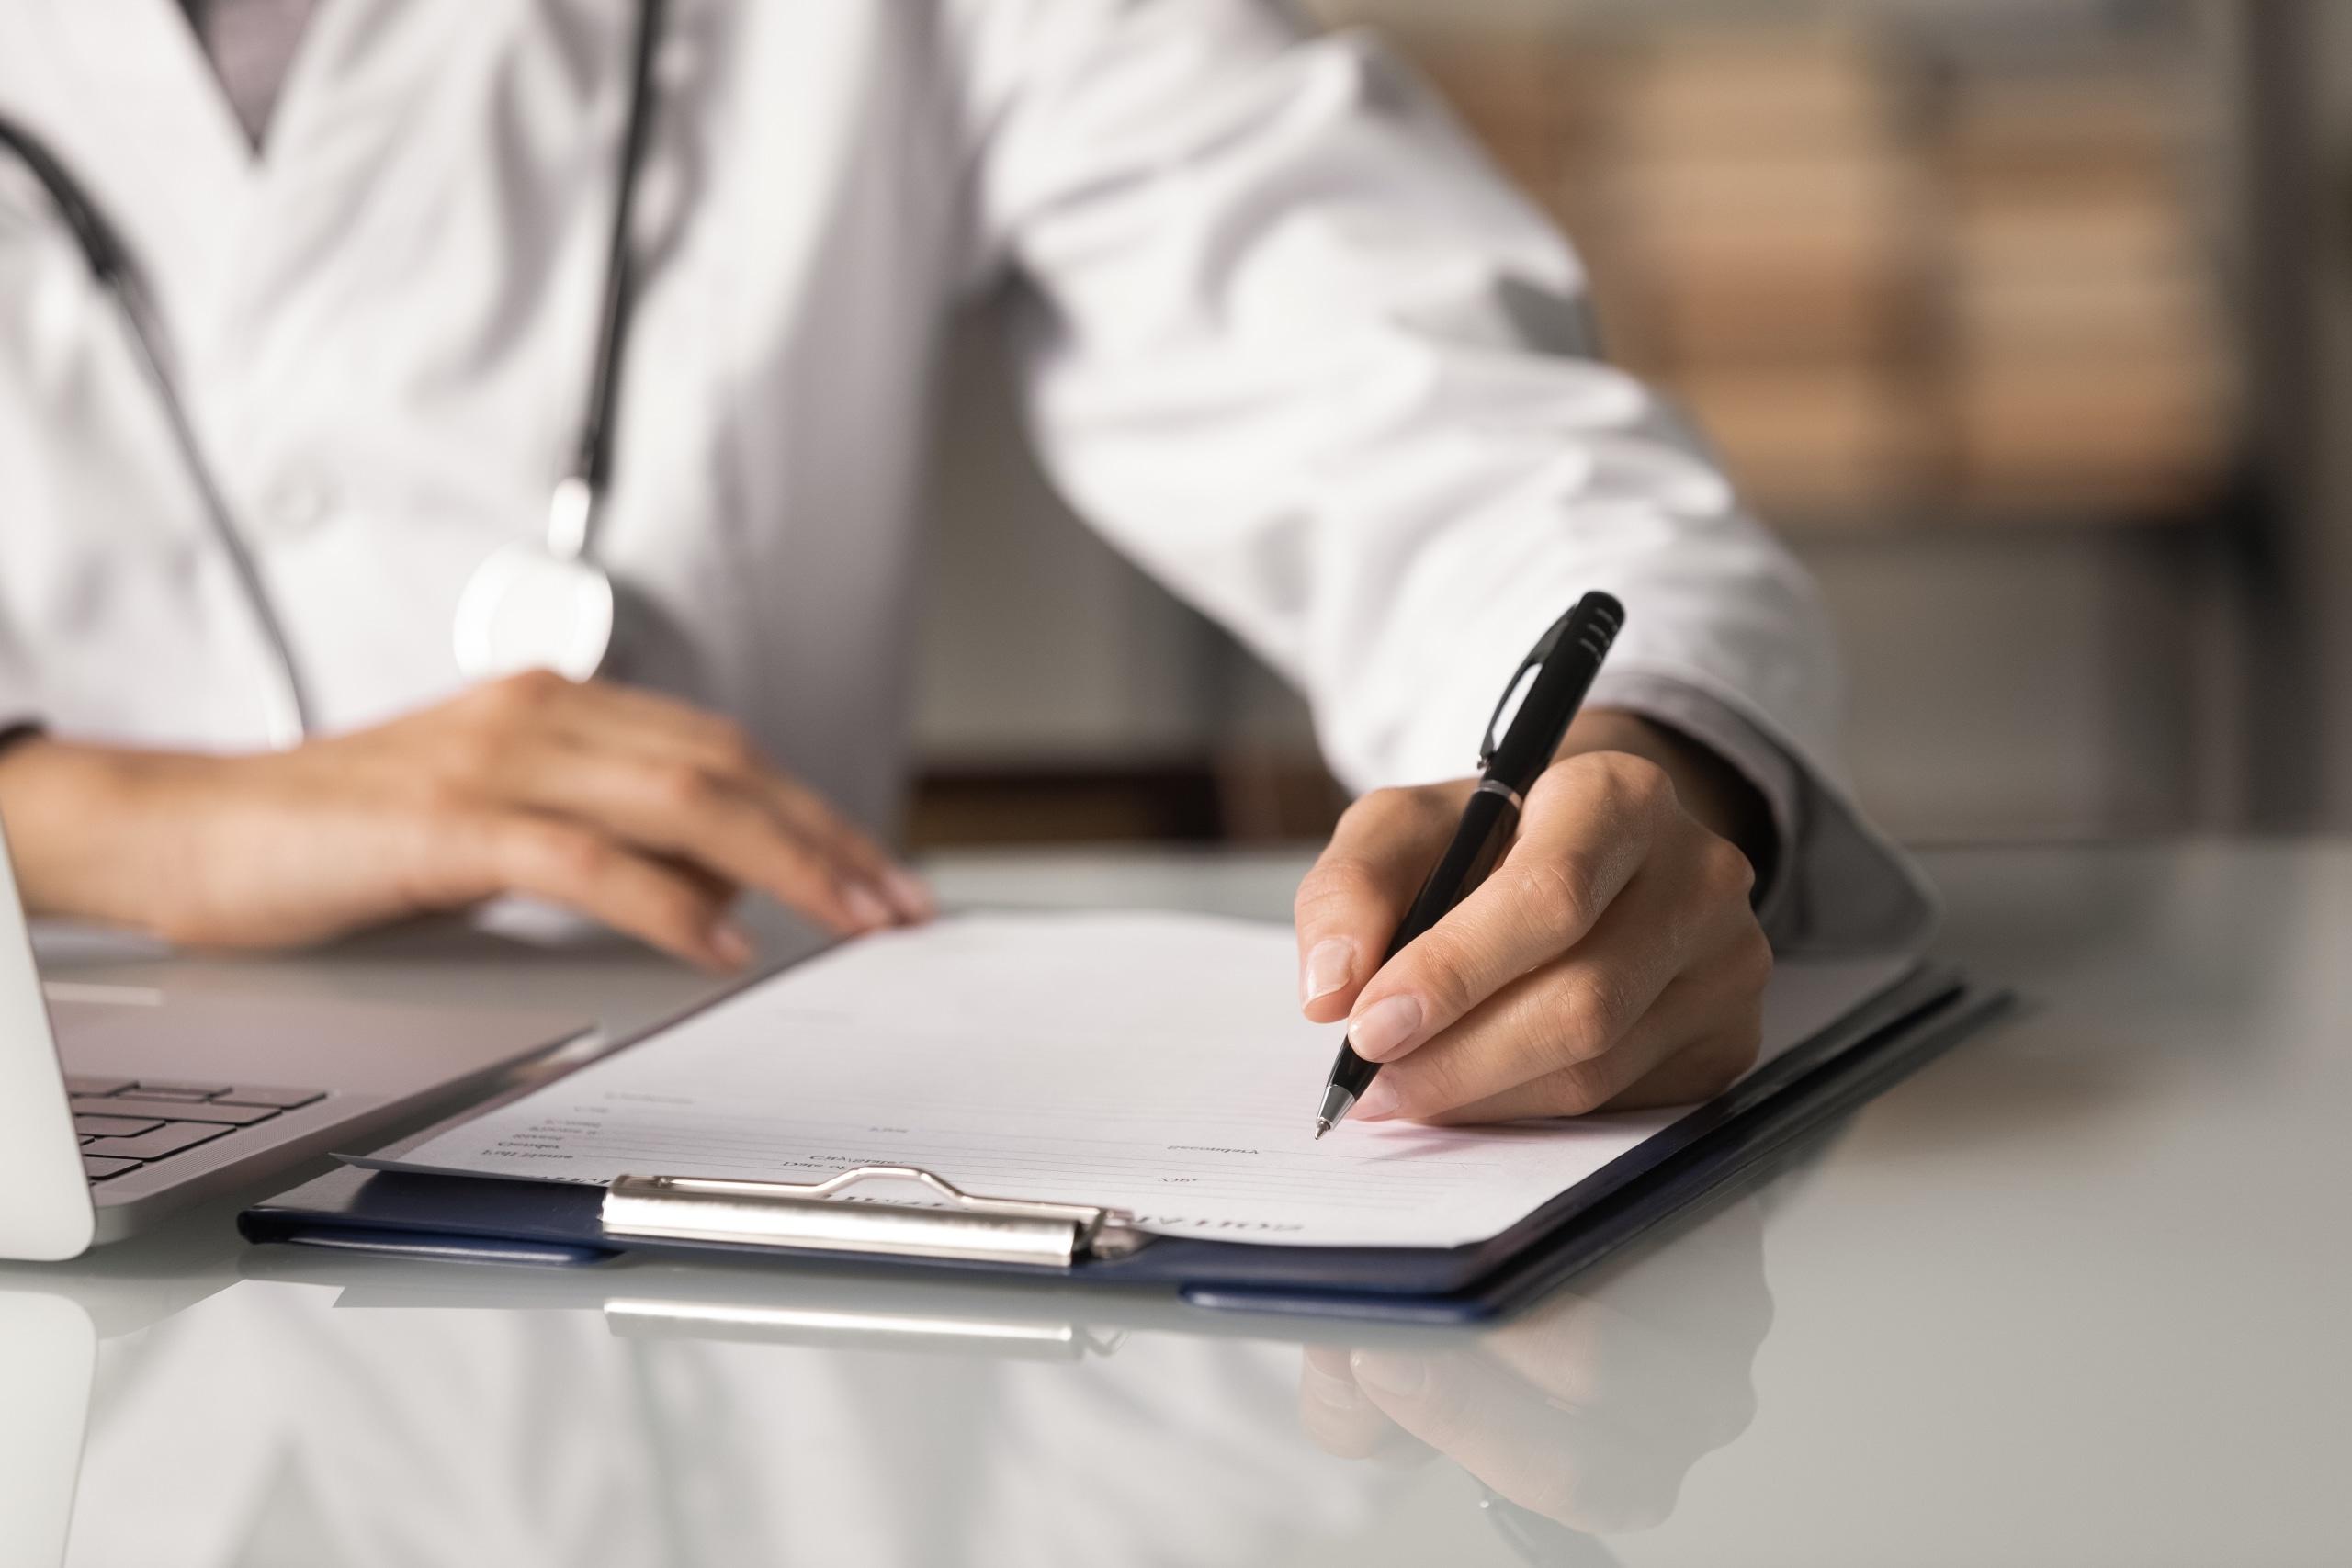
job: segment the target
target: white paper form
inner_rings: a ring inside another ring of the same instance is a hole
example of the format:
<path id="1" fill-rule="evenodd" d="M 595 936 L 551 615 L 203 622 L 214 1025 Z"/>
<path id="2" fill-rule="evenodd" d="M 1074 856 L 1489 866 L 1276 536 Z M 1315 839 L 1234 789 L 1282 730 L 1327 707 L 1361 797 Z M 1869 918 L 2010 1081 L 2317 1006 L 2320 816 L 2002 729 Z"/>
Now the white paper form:
<path id="1" fill-rule="evenodd" d="M 1675 1119 L 1670 1110 L 1467 1130 L 1346 1122 L 1317 1143 L 1312 1117 L 1342 1030 L 1298 1017 L 1294 938 L 1288 927 L 1182 914 L 976 915 L 860 939 L 736 995 L 666 1032 L 440 1134 L 387 1165 L 600 1184 L 624 1174 L 814 1181 L 863 1164 L 911 1164 L 976 1194 L 1114 1205 L 1156 1232 L 1292 1244 L 1444 1247 L 1491 1237 Z M 1902 976 L 1909 960 L 1782 966 L 1766 1000 L 1766 1055 L 1801 1042 Z"/>

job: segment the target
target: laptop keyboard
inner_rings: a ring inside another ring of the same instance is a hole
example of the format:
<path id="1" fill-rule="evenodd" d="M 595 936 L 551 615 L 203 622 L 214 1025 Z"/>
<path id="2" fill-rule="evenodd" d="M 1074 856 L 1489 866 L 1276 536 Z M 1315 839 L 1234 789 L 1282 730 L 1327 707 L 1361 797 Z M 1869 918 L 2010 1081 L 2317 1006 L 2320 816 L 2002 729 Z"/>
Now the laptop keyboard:
<path id="1" fill-rule="evenodd" d="M 271 1088 L 209 1085 L 69 1076 L 66 1082 L 86 1173 L 93 1182 L 112 1179 L 324 1099 L 325 1091 Z"/>

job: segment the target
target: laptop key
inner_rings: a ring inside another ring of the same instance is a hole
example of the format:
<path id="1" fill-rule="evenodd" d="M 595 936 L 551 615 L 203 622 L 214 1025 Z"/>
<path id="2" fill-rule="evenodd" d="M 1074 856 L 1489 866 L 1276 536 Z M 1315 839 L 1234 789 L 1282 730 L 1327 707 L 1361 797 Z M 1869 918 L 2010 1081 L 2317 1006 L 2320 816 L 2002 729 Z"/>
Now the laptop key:
<path id="1" fill-rule="evenodd" d="M 205 1102 L 187 1102 L 147 1100 L 131 1095 L 102 1098 L 73 1098 L 68 1101 L 74 1114 L 132 1119 L 153 1124 L 171 1120 L 227 1120 L 222 1118 L 209 1118 L 194 1113 L 203 1108 Z"/>
<path id="2" fill-rule="evenodd" d="M 119 1078 L 67 1075 L 64 1080 L 69 1094 L 75 1096 L 100 1096 L 110 1095 L 130 1087 L 134 1080 Z"/>
<path id="3" fill-rule="evenodd" d="M 232 1130 L 229 1126 L 203 1123 L 172 1122 L 137 1136 L 101 1139 L 84 1146 L 85 1156 L 119 1156 L 139 1159 L 153 1159 L 167 1156 L 222 1135 Z"/>
<path id="4" fill-rule="evenodd" d="M 122 1092 L 153 1100 L 189 1103 L 200 1103 L 210 1098 L 209 1092 L 197 1089 L 173 1086 L 158 1086 L 134 1085 L 131 1089 Z"/>
<path id="5" fill-rule="evenodd" d="M 164 1123 L 158 1117 L 87 1113 L 83 1110 L 83 1102 L 75 1101 L 74 1123 L 78 1133 L 92 1136 L 130 1136 L 150 1131 Z"/>
<path id="6" fill-rule="evenodd" d="M 102 1180 L 140 1168 L 141 1162 L 138 1159 L 90 1156 L 85 1154 L 83 1161 L 87 1178 L 95 1181 Z"/>
<path id="7" fill-rule="evenodd" d="M 175 1121 L 212 1122 L 227 1125 L 249 1125 L 281 1113 L 273 1107 L 244 1106 L 209 1101 L 179 1101 L 147 1098 L 142 1091 L 90 1102 L 75 1102 L 76 1111 L 148 1116 Z"/>
<path id="8" fill-rule="evenodd" d="M 148 1106 L 127 1106 L 119 1098 L 76 1097 L 69 1098 L 71 1111 L 77 1116 L 98 1116 L 126 1118 L 151 1122 L 170 1119 L 182 1109 L 177 1103 L 166 1109 L 152 1101 Z"/>
<path id="9" fill-rule="evenodd" d="M 199 1098 L 207 1098 L 227 1092 L 227 1086 L 193 1084 L 153 1080 L 139 1080 L 138 1092 L 161 1094 L 168 1096 L 187 1096 Z"/>
<path id="10" fill-rule="evenodd" d="M 217 1097 L 218 1103 L 268 1106 L 283 1110 L 291 1110 L 311 1104 L 324 1098 L 325 1091 L 239 1086 L 226 1090 Z"/>

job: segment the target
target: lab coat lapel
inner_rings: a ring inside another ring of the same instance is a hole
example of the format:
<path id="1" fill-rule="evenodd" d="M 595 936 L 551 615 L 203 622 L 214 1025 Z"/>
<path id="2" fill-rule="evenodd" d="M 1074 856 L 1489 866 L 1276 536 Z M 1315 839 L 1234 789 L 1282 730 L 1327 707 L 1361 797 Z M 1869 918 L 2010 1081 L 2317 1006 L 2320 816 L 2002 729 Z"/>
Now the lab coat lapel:
<path id="1" fill-rule="evenodd" d="M 69 91 L 88 111 L 75 116 L 64 156 L 94 191 L 131 249 L 180 353 L 194 352 L 196 344 L 182 340 L 196 324 L 213 319 L 220 292 L 231 283 L 234 249 L 255 200 L 259 171 L 244 135 L 175 0 L 47 0 L 63 71 L 73 77 Z"/>
<path id="2" fill-rule="evenodd" d="M 220 365 L 224 392 L 244 411 L 234 437 L 242 444 L 266 440 L 289 402 L 334 392 L 334 378 L 321 359 L 349 348 L 353 301 L 381 290 L 383 267 L 401 266 L 421 243 L 413 218 L 424 192 L 447 183 L 462 165 L 464 125 L 438 101 L 473 70 L 501 25 L 472 0 L 339 0 L 315 7 L 282 85 L 237 240 L 235 275 L 219 301 L 235 360 Z M 495 256 L 472 258 L 493 272 Z"/>
<path id="3" fill-rule="evenodd" d="M 338 0 L 313 12 L 281 85 L 265 155 L 254 152 L 176 0 L 45 0 L 74 94 L 94 112 L 75 116 L 66 159 L 89 180 L 130 244 L 160 309 L 180 371 L 217 398 L 245 379 L 256 302 L 273 300 L 335 248 L 351 204 L 335 198 L 384 175 L 396 140 L 414 133 L 440 73 L 419 61 L 480 34 L 453 0 Z"/>
<path id="4" fill-rule="evenodd" d="M 228 312 L 235 326 L 233 367 L 224 366 L 218 411 L 225 444 L 266 468 L 273 447 L 334 446 L 345 456 L 374 440 L 348 415 L 373 396 L 396 396 L 401 375 L 432 380 L 435 418 L 482 417 L 473 433 L 486 453 L 546 448 L 545 474 L 552 476 L 578 410 L 570 389 L 585 382 L 603 248 L 592 240 L 618 137 L 633 7 L 609 0 L 485 6 L 479 0 L 334 0 L 316 8 L 277 105 Z M 590 223 L 560 283 L 570 333 L 560 344 L 560 363 L 524 369 L 534 387 L 559 391 L 528 406 L 500 396 L 501 376 L 541 349 L 529 318 L 544 300 L 517 288 L 542 280 L 541 259 L 584 213 Z M 350 376 L 351 367 L 401 367 L 390 378 Z M 515 508 L 518 520 L 545 501 L 543 489 Z"/>

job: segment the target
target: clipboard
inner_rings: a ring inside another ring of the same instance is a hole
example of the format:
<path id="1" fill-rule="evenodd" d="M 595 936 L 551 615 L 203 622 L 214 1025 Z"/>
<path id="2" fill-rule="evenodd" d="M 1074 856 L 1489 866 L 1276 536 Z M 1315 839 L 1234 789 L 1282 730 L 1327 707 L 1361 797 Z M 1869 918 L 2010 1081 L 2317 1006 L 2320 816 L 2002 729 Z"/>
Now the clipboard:
<path id="1" fill-rule="evenodd" d="M 444 1259 L 589 1267 L 622 1256 L 861 1266 L 1136 1287 L 1209 1309 L 1403 1323 L 1485 1321 L 1511 1313 L 1899 1081 L 2014 1007 L 2010 994 L 1977 987 L 1951 967 L 1926 965 L 1488 1239 L 1451 1248 L 1302 1247 L 1148 1235 L 1108 1207 L 962 1192 L 933 1173 L 906 1167 L 860 1167 L 808 1185 L 627 1175 L 605 1187 L 449 1175 L 343 1169 L 244 1212 L 238 1224 L 246 1239 Z M 887 1183 L 921 1198 L 882 1199 Z"/>

